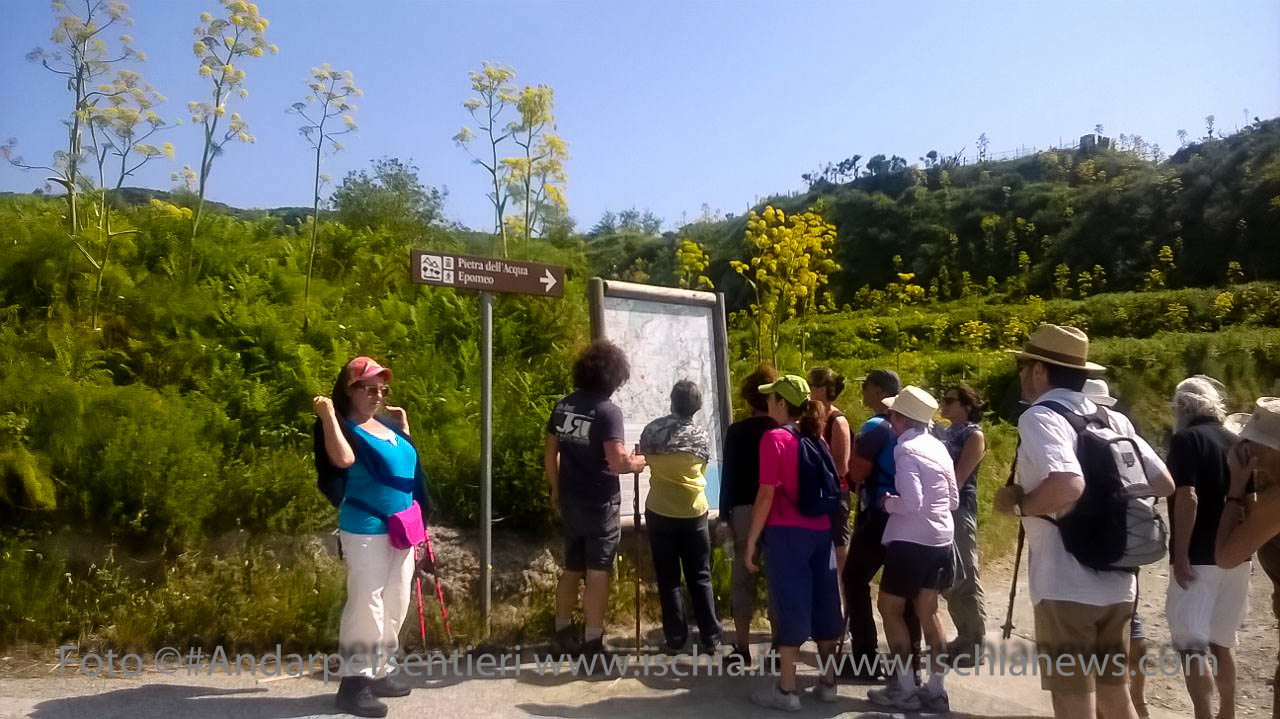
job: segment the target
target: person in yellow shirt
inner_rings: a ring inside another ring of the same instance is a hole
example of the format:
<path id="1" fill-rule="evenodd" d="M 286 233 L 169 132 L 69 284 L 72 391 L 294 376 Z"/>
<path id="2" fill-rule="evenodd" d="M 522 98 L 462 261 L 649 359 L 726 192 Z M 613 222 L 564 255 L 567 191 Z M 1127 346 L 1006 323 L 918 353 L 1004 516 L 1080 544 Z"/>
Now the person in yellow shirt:
<path id="1" fill-rule="evenodd" d="M 649 423 L 642 432 L 639 445 L 649 464 L 650 481 L 645 514 L 662 609 L 664 637 L 669 651 L 681 651 L 688 640 L 688 627 L 680 587 L 681 570 L 688 586 L 699 631 L 699 646 L 703 652 L 714 652 L 721 639 L 721 626 L 716 614 L 710 567 L 711 549 L 708 525 L 708 503 L 704 493 L 706 482 L 705 473 L 710 454 L 710 443 L 706 430 L 692 420 L 703 404 L 701 392 L 695 383 L 682 379 L 674 385 L 671 394 L 671 414 Z"/>

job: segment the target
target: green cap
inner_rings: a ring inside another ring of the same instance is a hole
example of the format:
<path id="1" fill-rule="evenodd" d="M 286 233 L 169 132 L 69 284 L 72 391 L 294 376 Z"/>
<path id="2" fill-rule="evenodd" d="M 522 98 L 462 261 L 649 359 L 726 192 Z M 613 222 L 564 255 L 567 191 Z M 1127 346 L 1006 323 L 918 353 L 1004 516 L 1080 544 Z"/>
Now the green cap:
<path id="1" fill-rule="evenodd" d="M 810 386 L 804 377 L 788 373 L 772 383 L 758 386 L 758 391 L 764 394 L 776 393 L 793 406 L 799 407 L 809 398 Z"/>

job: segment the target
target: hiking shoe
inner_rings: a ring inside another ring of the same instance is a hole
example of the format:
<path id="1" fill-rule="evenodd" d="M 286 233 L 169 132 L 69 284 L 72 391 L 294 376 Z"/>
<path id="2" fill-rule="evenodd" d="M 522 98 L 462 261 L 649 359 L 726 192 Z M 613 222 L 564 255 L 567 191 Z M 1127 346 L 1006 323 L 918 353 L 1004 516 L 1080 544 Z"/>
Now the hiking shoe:
<path id="1" fill-rule="evenodd" d="M 916 711 L 920 709 L 921 703 L 918 691 L 907 692 L 902 689 L 895 677 L 890 677 L 883 687 L 873 689 L 868 692 L 868 698 L 871 702 L 881 706 L 896 708 L 906 711 Z"/>
<path id="2" fill-rule="evenodd" d="M 397 672 L 388 674 L 370 683 L 370 692 L 377 697 L 399 697 L 408 696 L 411 692 L 411 687 L 403 675 Z"/>
<path id="3" fill-rule="evenodd" d="M 751 695 L 752 702 L 762 707 L 791 712 L 795 712 L 801 709 L 800 697 L 796 692 L 785 693 L 775 684 L 770 684 L 767 688 L 763 688 Z"/>
<path id="4" fill-rule="evenodd" d="M 809 691 L 810 695 L 825 703 L 834 703 L 838 701 L 838 692 L 836 684 L 825 684 L 820 680 Z"/>
<path id="5" fill-rule="evenodd" d="M 982 652 L 983 648 L 983 642 L 970 642 L 957 640 L 947 645 L 946 652 L 949 656 L 949 660 L 951 668 L 973 668 L 981 664 L 983 660 Z"/>
<path id="6" fill-rule="evenodd" d="M 374 696 L 371 687 L 373 682 L 371 678 L 363 676 L 342 677 L 335 702 L 336 707 L 343 712 L 361 717 L 386 717 L 388 709 L 387 705 Z"/>
<path id="7" fill-rule="evenodd" d="M 612 654 L 604 649 L 603 637 L 584 642 L 581 647 L 580 658 L 581 666 L 592 675 L 601 675 L 610 671 Z"/>
<path id="8" fill-rule="evenodd" d="M 750 650 L 735 646 L 725 659 L 725 667 L 737 664 L 741 667 L 740 671 L 745 671 L 752 665 L 752 660 Z"/>
<path id="9" fill-rule="evenodd" d="M 580 648 L 575 628 L 571 625 L 555 632 L 550 645 L 550 652 L 555 655 L 576 653 Z"/>
<path id="10" fill-rule="evenodd" d="M 840 658 L 838 675 L 842 678 L 861 683 L 880 683 L 886 680 L 887 676 L 883 669 L 884 665 L 877 654 L 868 655 L 853 653 L 849 653 Z"/>
<path id="11" fill-rule="evenodd" d="M 949 696 L 945 690 L 941 690 L 937 693 L 931 692 L 926 686 L 916 691 L 916 696 L 919 701 L 920 710 L 924 712 L 937 713 L 950 713 Z"/>

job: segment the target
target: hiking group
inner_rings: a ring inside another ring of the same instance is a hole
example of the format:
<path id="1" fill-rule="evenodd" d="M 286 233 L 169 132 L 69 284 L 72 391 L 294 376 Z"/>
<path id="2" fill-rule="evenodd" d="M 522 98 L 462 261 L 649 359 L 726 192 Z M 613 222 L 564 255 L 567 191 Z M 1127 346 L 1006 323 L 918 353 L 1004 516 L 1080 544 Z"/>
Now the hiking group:
<path id="1" fill-rule="evenodd" d="M 740 394 L 752 413 L 729 426 L 723 438 L 718 530 L 732 540 L 731 602 L 734 638 L 725 660 L 751 663 L 749 637 L 761 575 L 779 676 L 750 697 L 765 707 L 793 712 L 802 708 L 796 670 L 801 645 L 812 639 L 828 670 L 806 693 L 822 703 L 838 701 L 836 665 L 848 680 L 881 683 L 867 695 L 876 704 L 907 711 L 948 712 L 947 671 L 983 662 L 987 627 L 977 550 L 978 474 L 986 450 L 981 395 L 964 383 L 943 388 L 940 400 L 884 369 L 860 377 L 861 401 L 872 415 L 856 432 L 837 404 L 846 380 L 828 368 L 813 368 L 806 377 L 761 367 L 744 380 Z M 1236 634 L 1245 613 L 1252 553 L 1274 581 L 1280 578 L 1280 490 L 1267 491 L 1280 474 L 1280 398 L 1259 398 L 1252 414 L 1227 415 L 1223 384 L 1200 375 L 1179 382 L 1171 397 L 1175 432 L 1163 460 L 1114 406 L 1101 366 L 1088 361 L 1088 338 L 1076 328 L 1042 324 L 1015 358 L 1023 404 L 1013 471 L 994 496 L 993 511 L 1020 516 L 1019 558 L 1025 536 L 1039 676 L 1058 717 L 1144 717 L 1142 673 L 1130 670 L 1145 650 L 1142 621 L 1135 615 L 1138 568 L 1170 556 L 1166 616 L 1174 647 L 1187 657 L 1185 680 L 1198 719 L 1210 717 L 1216 692 L 1220 719 L 1234 717 Z M 670 414 L 648 423 L 633 450 L 626 448 L 622 411 L 609 399 L 630 377 L 623 350 L 602 339 L 586 347 L 573 366 L 574 391 L 556 403 L 547 421 L 543 463 L 564 536 L 563 570 L 557 586 L 553 651 L 602 656 L 610 577 L 621 539 L 619 475 L 650 470 L 644 514 L 661 608 L 666 651 L 682 651 L 691 638 L 680 580 L 686 582 L 701 651 L 718 652 L 723 639 L 711 578 L 713 528 L 705 489 L 712 439 L 694 418 L 703 405 L 700 387 L 683 380 L 670 389 Z M 316 460 L 323 490 L 339 510 L 339 527 L 349 584 L 338 644 L 348 661 L 336 700 L 340 709 L 363 716 L 385 716 L 381 697 L 406 695 L 410 688 L 386 660 L 395 655 L 429 503 L 404 409 L 383 406 L 392 372 L 361 356 L 342 368 L 331 397 L 316 397 Z M 871 584 L 878 572 L 878 611 L 890 656 L 880 655 Z M 938 613 L 943 596 L 958 635 L 948 643 Z M 1155 508 L 1167 496 L 1170 532 Z M 581 593 L 582 633 L 572 621 Z"/>

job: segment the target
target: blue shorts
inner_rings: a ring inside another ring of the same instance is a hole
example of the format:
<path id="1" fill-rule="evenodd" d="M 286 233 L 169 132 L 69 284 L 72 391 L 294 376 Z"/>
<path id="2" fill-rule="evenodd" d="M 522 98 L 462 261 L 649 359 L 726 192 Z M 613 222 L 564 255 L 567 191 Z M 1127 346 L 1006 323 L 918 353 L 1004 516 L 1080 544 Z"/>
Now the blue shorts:
<path id="1" fill-rule="evenodd" d="M 771 526 L 765 528 L 762 539 L 767 580 L 774 603 L 775 624 L 773 628 L 778 646 L 797 647 L 811 638 L 817 641 L 837 641 L 842 633 L 842 620 L 833 543 L 830 530 L 813 530 L 794 527 Z"/>

